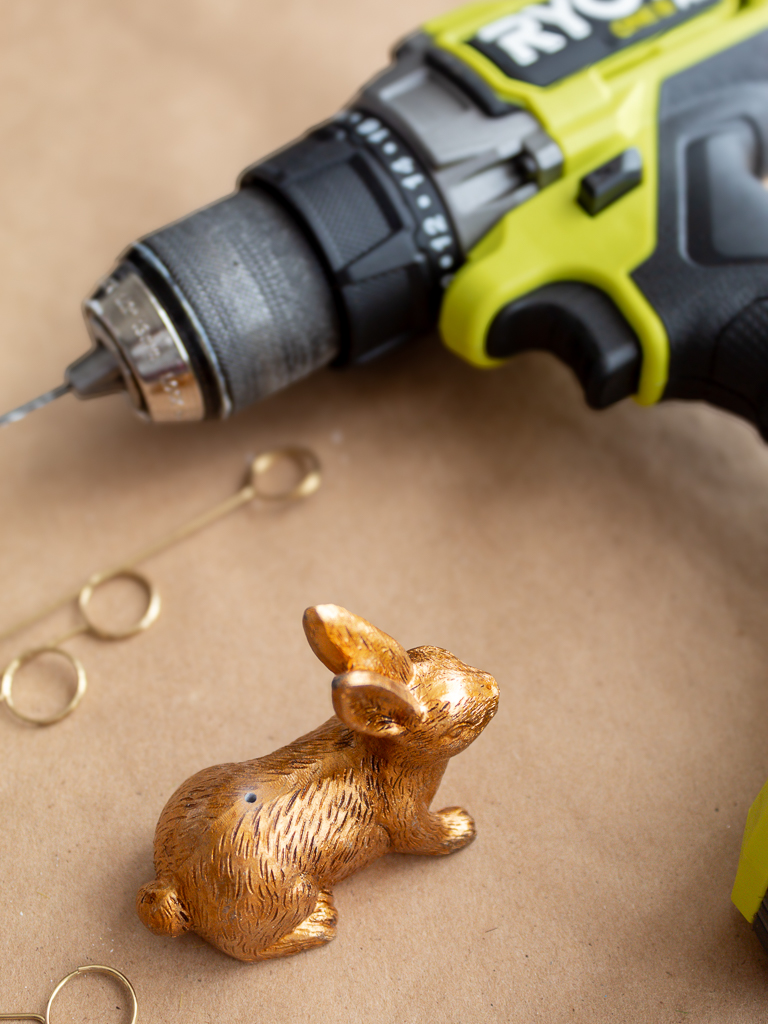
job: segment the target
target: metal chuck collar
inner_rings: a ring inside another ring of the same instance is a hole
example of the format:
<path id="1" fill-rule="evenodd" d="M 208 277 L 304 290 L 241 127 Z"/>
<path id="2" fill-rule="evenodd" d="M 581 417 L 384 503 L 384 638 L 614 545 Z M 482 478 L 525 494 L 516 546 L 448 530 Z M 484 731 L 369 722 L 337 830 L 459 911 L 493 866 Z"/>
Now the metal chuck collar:
<path id="1" fill-rule="evenodd" d="M 80 398 L 96 397 L 125 389 L 138 412 L 154 422 L 200 421 L 205 415 L 205 404 L 187 351 L 169 316 L 130 263 L 122 262 L 99 286 L 83 307 L 86 324 L 95 347 L 68 367 L 65 377 Z"/>

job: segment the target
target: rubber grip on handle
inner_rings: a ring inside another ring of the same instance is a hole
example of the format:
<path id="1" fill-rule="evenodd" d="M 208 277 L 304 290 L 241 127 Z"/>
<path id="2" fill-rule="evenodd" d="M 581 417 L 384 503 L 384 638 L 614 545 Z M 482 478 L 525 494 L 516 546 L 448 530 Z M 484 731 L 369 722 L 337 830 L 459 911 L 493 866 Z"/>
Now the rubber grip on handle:
<path id="1" fill-rule="evenodd" d="M 768 441 L 768 194 L 762 180 L 768 171 L 768 32 L 764 32 L 675 75 L 663 84 L 659 103 L 659 155 L 657 248 L 632 276 L 665 325 L 669 342 L 669 375 L 663 398 L 703 400 L 737 414 L 754 424 Z"/>

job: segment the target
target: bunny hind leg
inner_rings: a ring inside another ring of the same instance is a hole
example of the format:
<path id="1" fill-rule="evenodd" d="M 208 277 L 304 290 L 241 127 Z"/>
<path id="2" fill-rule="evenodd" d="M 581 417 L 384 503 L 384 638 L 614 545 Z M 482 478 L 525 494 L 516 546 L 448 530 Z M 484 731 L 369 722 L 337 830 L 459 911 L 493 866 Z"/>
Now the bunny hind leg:
<path id="1" fill-rule="evenodd" d="M 434 813 L 428 811 L 417 820 L 413 826 L 393 844 L 397 852 L 426 855 L 447 855 L 469 844 L 477 836 L 474 820 L 466 811 L 458 807 L 449 807 Z"/>
<path id="2" fill-rule="evenodd" d="M 329 942 L 336 936 L 337 913 L 331 892 L 320 890 L 314 909 L 305 919 L 290 932 L 259 953 L 259 959 L 269 959 L 293 955 Z"/>

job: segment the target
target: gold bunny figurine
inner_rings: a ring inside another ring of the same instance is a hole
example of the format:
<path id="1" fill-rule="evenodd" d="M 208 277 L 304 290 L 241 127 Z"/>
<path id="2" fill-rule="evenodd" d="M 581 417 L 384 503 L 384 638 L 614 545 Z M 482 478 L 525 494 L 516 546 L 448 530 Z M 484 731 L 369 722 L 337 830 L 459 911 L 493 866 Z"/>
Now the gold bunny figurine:
<path id="1" fill-rule="evenodd" d="M 429 811 L 449 758 L 468 747 L 497 712 L 498 688 L 493 676 L 468 666 L 440 647 L 424 646 L 408 651 L 385 633 L 337 605 L 319 605 L 304 612 L 304 628 L 313 651 L 334 674 L 332 689 L 335 716 L 312 732 L 268 756 L 249 761 L 206 768 L 186 781 L 167 802 L 156 827 L 154 860 L 157 879 L 138 890 L 137 909 L 142 922 L 153 932 L 174 937 L 191 930 L 234 958 L 250 962 L 290 955 L 327 943 L 335 937 L 337 917 L 332 894 L 332 885 L 388 852 L 437 855 L 455 852 L 475 839 L 474 820 L 460 807 Z"/>

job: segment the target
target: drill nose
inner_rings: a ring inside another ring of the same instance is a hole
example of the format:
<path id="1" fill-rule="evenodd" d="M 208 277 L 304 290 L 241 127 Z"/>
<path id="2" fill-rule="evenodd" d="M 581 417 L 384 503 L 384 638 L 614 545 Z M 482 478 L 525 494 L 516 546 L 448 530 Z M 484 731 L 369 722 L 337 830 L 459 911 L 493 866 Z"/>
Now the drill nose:
<path id="1" fill-rule="evenodd" d="M 117 357 L 109 349 L 97 343 L 93 348 L 69 365 L 65 372 L 65 381 L 69 388 L 81 399 L 100 397 L 126 390 L 126 383 Z"/>
<path id="2" fill-rule="evenodd" d="M 153 422 L 196 421 L 205 417 L 205 403 L 188 351 L 167 311 L 130 261 L 122 261 L 109 276 L 102 281 L 83 307 L 87 328 L 94 343 L 92 350 L 68 368 L 67 377 L 78 397 L 87 398 L 125 390 L 138 411 Z"/>
<path id="3" fill-rule="evenodd" d="M 66 368 L 64 383 L 0 417 L 0 427 L 8 425 L 70 392 L 80 399 L 96 398 L 126 391 L 137 409 L 148 418 L 158 421 L 173 419 L 202 419 L 202 402 L 194 400 L 196 385 L 192 378 L 193 400 L 174 401 L 179 391 L 179 380 L 184 381 L 177 359 L 162 350 L 169 345 L 162 333 L 145 331 L 138 336 L 130 331 L 139 324 L 146 326 L 147 320 L 138 304 L 126 297 L 133 282 L 126 283 L 128 273 L 119 269 L 99 287 L 94 297 L 85 304 L 86 320 L 94 343 L 92 348 Z"/>

